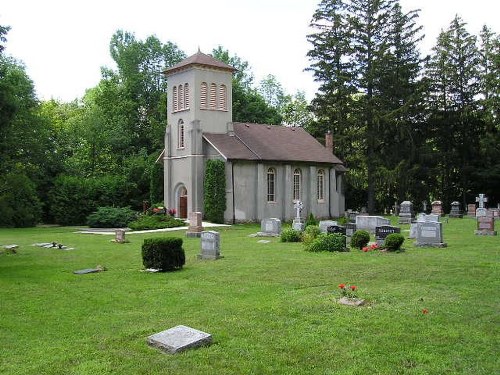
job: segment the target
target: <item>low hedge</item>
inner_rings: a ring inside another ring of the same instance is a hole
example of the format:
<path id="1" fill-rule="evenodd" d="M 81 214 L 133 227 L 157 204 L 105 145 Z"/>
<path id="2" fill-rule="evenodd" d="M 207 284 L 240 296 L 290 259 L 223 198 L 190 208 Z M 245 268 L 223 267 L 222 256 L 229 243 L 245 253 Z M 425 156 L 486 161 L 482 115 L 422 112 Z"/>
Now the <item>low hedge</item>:
<path id="1" fill-rule="evenodd" d="M 169 228 L 184 226 L 188 225 L 184 221 L 180 219 L 174 218 L 168 215 L 141 215 L 138 219 L 128 224 L 128 227 L 133 230 L 149 230 Z"/>
<path id="2" fill-rule="evenodd" d="M 127 227 L 129 223 L 137 219 L 138 213 L 129 208 L 125 207 L 99 207 L 96 212 L 93 213 L 87 217 L 87 223 L 90 227 L 95 228 L 120 228 Z"/>
<path id="3" fill-rule="evenodd" d="M 142 254 L 143 264 L 145 268 L 159 269 L 161 271 L 171 271 L 181 269 L 185 263 L 185 253 L 182 247 L 183 242 L 182 238 L 170 237 L 166 238 L 153 238 L 145 239 L 142 246 Z"/>

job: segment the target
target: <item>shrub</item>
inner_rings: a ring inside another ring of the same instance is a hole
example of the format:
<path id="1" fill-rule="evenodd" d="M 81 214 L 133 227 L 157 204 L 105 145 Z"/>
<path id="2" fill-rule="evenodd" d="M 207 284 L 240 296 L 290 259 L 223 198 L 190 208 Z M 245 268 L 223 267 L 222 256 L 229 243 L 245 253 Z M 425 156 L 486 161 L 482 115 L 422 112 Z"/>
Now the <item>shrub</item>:
<path id="1" fill-rule="evenodd" d="M 138 219 L 132 222 L 128 223 L 128 227 L 133 230 L 148 230 L 170 228 L 182 226 L 185 226 L 186 224 L 183 220 L 177 219 L 167 215 L 141 215 Z"/>
<path id="2" fill-rule="evenodd" d="M 351 244 L 350 242 L 351 247 L 361 249 L 366 246 L 369 243 L 370 239 L 370 235 L 367 231 L 363 230 L 356 230 L 351 239 Z"/>
<path id="3" fill-rule="evenodd" d="M 123 176 L 103 176 L 90 178 L 60 175 L 55 181 L 54 186 L 49 195 L 50 214 L 52 215 L 56 223 L 63 225 L 80 225 L 86 223 L 87 217 L 99 207 L 112 206 L 125 206 L 125 195 L 130 185 Z"/>
<path id="4" fill-rule="evenodd" d="M 142 246 L 142 254 L 143 264 L 145 268 L 151 268 L 158 269 L 162 271 L 169 271 L 181 269 L 185 263 L 185 253 L 182 247 L 183 242 L 182 238 L 174 238 L 153 238 L 145 239 Z"/>
<path id="5" fill-rule="evenodd" d="M 314 225 L 311 225 L 307 226 L 302 234 L 302 241 L 307 251 L 308 248 L 316 237 L 320 235 L 321 233 L 319 226 Z"/>
<path id="6" fill-rule="evenodd" d="M 96 228 L 108 228 L 125 227 L 131 222 L 137 219 L 137 213 L 129 208 L 111 207 L 99 207 L 97 211 L 88 216 L 87 220 L 87 224 L 91 227 Z"/>
<path id="7" fill-rule="evenodd" d="M 308 226 L 314 226 L 318 225 L 318 221 L 317 221 L 312 213 L 310 213 L 307 218 L 305 224 L 306 228 Z"/>
<path id="8" fill-rule="evenodd" d="M 287 228 L 282 231 L 281 236 L 281 242 L 300 242 L 301 240 L 301 232 L 296 230 L 292 228 Z"/>
<path id="9" fill-rule="evenodd" d="M 23 172 L 18 171 L 3 175 L 0 184 L 0 227 L 32 227 L 39 223 L 42 211 L 41 204 L 36 192 L 35 185 Z"/>
<path id="10" fill-rule="evenodd" d="M 384 247 L 389 251 L 399 251 L 405 239 L 403 235 L 399 233 L 392 233 L 387 236 L 384 242 Z"/>
<path id="11" fill-rule="evenodd" d="M 314 239 L 310 245 L 306 250 L 313 252 L 328 251 L 332 252 L 336 251 L 340 252 L 347 251 L 345 244 L 345 236 L 340 234 L 328 234 L 322 233 Z"/>
<path id="12" fill-rule="evenodd" d="M 221 160 L 213 160 L 209 159 L 206 163 L 204 182 L 204 201 L 205 219 L 214 223 L 224 223 L 224 213 L 226 209 L 225 163 Z"/>

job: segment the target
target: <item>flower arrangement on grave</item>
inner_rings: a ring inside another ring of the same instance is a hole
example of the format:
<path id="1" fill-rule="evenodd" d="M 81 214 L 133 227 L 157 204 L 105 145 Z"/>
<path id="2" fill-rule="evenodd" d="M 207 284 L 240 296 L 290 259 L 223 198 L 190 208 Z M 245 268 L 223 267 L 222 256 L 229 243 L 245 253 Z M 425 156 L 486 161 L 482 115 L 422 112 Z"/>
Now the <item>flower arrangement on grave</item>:
<path id="1" fill-rule="evenodd" d="M 359 286 L 342 283 L 338 285 L 340 292 L 340 298 L 338 302 L 345 305 L 354 306 L 360 306 L 364 304 L 365 300 L 358 298 L 357 292 Z"/>
<path id="2" fill-rule="evenodd" d="M 353 298 L 357 298 L 356 290 L 359 288 L 355 285 L 349 285 L 342 283 L 338 285 L 340 292 L 341 297 Z"/>
<path id="3" fill-rule="evenodd" d="M 167 209 L 169 210 L 167 211 L 169 215 L 173 217 L 173 215 L 174 217 L 176 213 L 176 209 L 174 208 L 169 208 L 171 209 Z"/>
<path id="4" fill-rule="evenodd" d="M 380 247 L 375 243 L 373 244 L 372 245 L 363 247 L 362 250 L 363 252 L 367 252 L 380 249 Z"/>

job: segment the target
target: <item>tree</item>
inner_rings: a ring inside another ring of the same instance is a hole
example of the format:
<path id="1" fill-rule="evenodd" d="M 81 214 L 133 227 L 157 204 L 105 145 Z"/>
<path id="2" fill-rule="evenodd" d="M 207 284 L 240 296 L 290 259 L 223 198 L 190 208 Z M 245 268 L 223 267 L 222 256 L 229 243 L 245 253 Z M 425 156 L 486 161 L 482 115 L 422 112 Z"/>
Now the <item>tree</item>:
<path id="1" fill-rule="evenodd" d="M 265 99 L 253 85 L 253 75 L 250 71 L 248 62 L 244 61 L 237 56 L 230 56 L 228 51 L 219 46 L 212 51 L 213 57 L 230 65 L 237 69 L 233 76 L 232 89 L 232 96 L 233 100 L 232 105 L 233 110 L 232 113 L 233 121 L 238 122 L 244 122 L 270 124 L 281 124 L 282 118 L 277 109 L 268 104 Z"/>
<path id="2" fill-rule="evenodd" d="M 434 194 L 440 197 L 446 206 L 461 195 L 464 206 L 467 202 L 467 197 L 471 192 L 472 175 L 475 170 L 473 160 L 477 159 L 480 148 L 478 134 L 483 134 L 484 124 L 478 111 L 478 103 L 476 98 L 479 93 L 479 56 L 476 44 L 476 37 L 468 33 L 463 22 L 460 17 L 456 16 L 447 30 L 440 33 L 427 68 L 426 75 L 430 83 L 430 90 L 428 99 L 430 113 L 429 122 L 433 146 L 438 154 L 438 162 L 435 173 L 438 181 Z"/>
<path id="3" fill-rule="evenodd" d="M 376 175 L 384 163 L 384 154 L 388 156 L 392 147 L 391 134 L 396 132 L 397 123 L 406 123 L 411 116 L 407 113 L 409 107 L 419 100 L 408 97 L 415 86 L 419 70 L 418 53 L 416 49 L 420 30 L 415 24 L 417 10 L 403 15 L 397 0 L 322 0 L 313 16 L 311 27 L 316 31 L 308 36 L 313 48 L 307 53 L 312 62 L 310 69 L 320 84 L 319 91 L 312 103 L 317 119 L 316 132 L 324 134 L 328 130 L 335 134 L 337 154 L 349 165 L 348 183 L 350 190 L 367 193 L 368 212 L 374 212 L 378 177 L 384 180 L 387 176 Z"/>

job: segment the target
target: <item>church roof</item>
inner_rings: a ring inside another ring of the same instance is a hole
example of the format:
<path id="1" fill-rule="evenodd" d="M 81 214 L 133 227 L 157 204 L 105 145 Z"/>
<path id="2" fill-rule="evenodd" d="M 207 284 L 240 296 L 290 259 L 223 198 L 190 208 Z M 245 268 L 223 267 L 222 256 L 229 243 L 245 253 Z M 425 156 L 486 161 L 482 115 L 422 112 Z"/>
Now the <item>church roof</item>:
<path id="1" fill-rule="evenodd" d="M 164 73 L 168 75 L 175 73 L 179 71 L 187 69 L 192 66 L 210 67 L 232 72 L 236 71 L 235 68 L 211 56 L 198 51 L 197 53 L 183 60 L 177 64 L 165 70 Z"/>
<path id="2" fill-rule="evenodd" d="M 343 167 L 342 161 L 333 154 L 313 137 L 303 129 L 298 127 L 286 127 L 282 126 L 244 123 L 233 123 L 234 131 L 234 135 L 226 134 L 204 133 L 204 138 L 214 147 L 228 160 L 255 160 L 297 162 L 306 162 L 336 164 Z"/>

